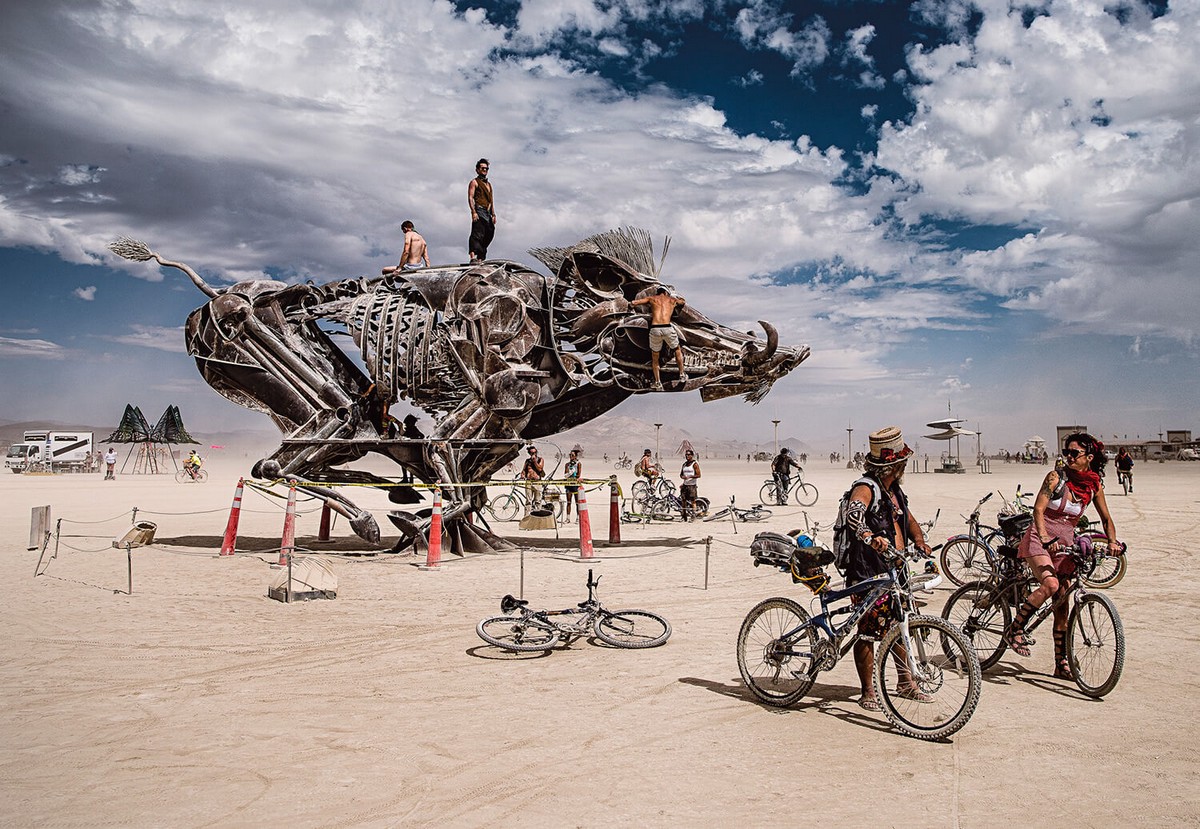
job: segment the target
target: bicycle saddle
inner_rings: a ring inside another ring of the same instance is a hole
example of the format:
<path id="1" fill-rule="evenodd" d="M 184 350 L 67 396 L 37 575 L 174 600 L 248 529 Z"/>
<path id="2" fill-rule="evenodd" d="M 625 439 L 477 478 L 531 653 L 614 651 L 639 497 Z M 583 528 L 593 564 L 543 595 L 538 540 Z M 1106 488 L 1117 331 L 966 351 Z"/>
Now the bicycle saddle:
<path id="1" fill-rule="evenodd" d="M 528 600 L 518 599 L 514 597 L 510 594 L 506 594 L 502 599 L 500 605 L 502 613 L 508 614 L 519 608 L 525 607 L 529 604 Z"/>

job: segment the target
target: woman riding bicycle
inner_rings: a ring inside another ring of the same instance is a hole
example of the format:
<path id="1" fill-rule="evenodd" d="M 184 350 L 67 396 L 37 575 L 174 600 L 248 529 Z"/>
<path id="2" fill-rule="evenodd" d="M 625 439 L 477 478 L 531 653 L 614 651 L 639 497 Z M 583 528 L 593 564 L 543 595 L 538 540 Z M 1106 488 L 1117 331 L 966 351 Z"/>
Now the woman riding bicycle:
<path id="1" fill-rule="evenodd" d="M 184 462 L 184 468 L 191 477 L 195 478 L 203 463 L 203 461 L 194 448 L 190 453 L 188 458 Z"/>
<path id="2" fill-rule="evenodd" d="M 1066 591 L 1069 578 L 1076 568 L 1067 551 L 1073 544 L 1075 526 L 1088 504 L 1094 501 L 1112 550 L 1119 550 L 1114 523 L 1105 501 L 1102 478 L 1107 459 L 1100 441 L 1086 433 L 1073 433 L 1066 438 L 1063 453 L 1066 466 L 1048 473 L 1036 498 L 1033 510 L 1033 522 L 1020 542 L 1017 555 L 1026 562 L 1039 584 L 1017 611 L 1005 636 L 1008 645 L 1018 656 L 1029 657 L 1031 643 L 1025 633 L 1024 625 L 1047 599 Z M 1055 678 L 1073 679 L 1066 654 L 1066 634 L 1068 622 L 1067 602 L 1057 602 L 1053 609 L 1054 673 Z"/>

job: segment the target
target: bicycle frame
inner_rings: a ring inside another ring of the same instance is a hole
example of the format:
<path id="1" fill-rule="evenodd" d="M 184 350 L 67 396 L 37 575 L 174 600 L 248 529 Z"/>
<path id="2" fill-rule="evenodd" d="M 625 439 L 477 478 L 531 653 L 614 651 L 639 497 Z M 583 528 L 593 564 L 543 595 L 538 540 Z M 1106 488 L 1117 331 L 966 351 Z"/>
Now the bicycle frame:
<path id="1" fill-rule="evenodd" d="M 918 676 L 920 671 L 915 658 L 908 627 L 909 617 L 913 613 L 911 594 L 907 595 L 895 566 L 890 566 L 887 573 L 839 590 L 825 590 L 817 595 L 823 612 L 812 616 L 804 623 L 780 636 L 780 640 L 791 640 L 812 627 L 823 633 L 837 655 L 832 664 L 826 664 L 824 660 L 815 658 L 807 678 L 812 679 L 822 670 L 831 668 L 847 654 L 862 635 L 857 628 L 858 623 L 873 609 L 880 598 L 889 593 L 895 595 L 901 605 L 901 618 L 895 623 L 900 625 L 901 635 L 905 647 L 907 668 L 910 676 Z M 865 594 L 861 602 L 830 609 L 832 603 Z M 814 654 L 795 652 L 790 645 L 784 654 L 804 658 Z M 831 625 L 831 618 L 847 613 L 847 619 L 839 625 Z"/>

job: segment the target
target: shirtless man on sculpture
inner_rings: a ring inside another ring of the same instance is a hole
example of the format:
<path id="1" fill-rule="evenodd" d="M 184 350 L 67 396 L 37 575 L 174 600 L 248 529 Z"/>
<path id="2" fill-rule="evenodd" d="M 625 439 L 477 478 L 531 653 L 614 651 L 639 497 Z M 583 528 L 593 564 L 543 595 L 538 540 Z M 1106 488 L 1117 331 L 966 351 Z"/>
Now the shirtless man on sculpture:
<path id="1" fill-rule="evenodd" d="M 404 233 L 404 248 L 398 265 L 393 267 L 384 267 L 381 274 L 386 275 L 399 271 L 408 271 L 430 266 L 426 241 L 415 229 L 414 224 L 410 221 L 404 221 L 401 228 Z"/>
<path id="2" fill-rule="evenodd" d="M 651 390 L 662 392 L 663 388 L 660 377 L 660 352 L 665 344 L 674 350 L 679 372 L 679 383 L 686 383 L 688 376 L 685 371 L 682 351 L 677 331 L 671 320 L 674 310 L 686 304 L 684 298 L 672 296 L 666 288 L 660 286 L 654 294 L 632 301 L 631 306 L 649 305 L 651 310 L 651 325 L 649 335 L 649 340 L 651 351 L 651 364 L 654 380 Z"/>

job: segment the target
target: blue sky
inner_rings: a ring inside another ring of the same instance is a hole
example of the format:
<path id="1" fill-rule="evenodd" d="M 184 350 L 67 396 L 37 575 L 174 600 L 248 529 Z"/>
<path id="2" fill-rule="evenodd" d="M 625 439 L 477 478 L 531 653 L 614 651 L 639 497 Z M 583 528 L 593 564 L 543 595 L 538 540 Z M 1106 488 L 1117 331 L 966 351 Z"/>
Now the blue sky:
<path id="1" fill-rule="evenodd" d="M 486 3 L 268 0 L 94 0 L 8 3 L 0 41 L 0 267 L 6 301 L 0 304 L 0 419 L 116 421 L 126 401 L 153 416 L 173 402 L 196 431 L 270 426 L 207 389 L 183 349 L 182 322 L 203 297 L 177 273 L 114 260 L 104 244 L 126 234 L 222 283 L 259 276 L 320 281 L 371 274 L 398 258 L 399 222 L 411 218 L 428 239 L 435 264 L 464 260 L 468 223 L 464 192 L 476 157 L 490 157 L 500 222 L 492 255 L 530 262 L 529 247 L 566 244 L 609 227 L 632 224 L 672 238 L 665 277 L 709 316 L 743 329 L 771 319 L 790 343 L 809 343 L 814 355 L 755 409 L 737 400 L 702 405 L 697 396 L 652 395 L 623 405 L 621 414 L 677 423 L 705 435 L 769 439 L 773 417 L 784 434 L 834 449 L 850 422 L 861 433 L 893 421 L 913 437 L 948 408 L 983 428 L 987 446 L 1013 446 L 1060 423 L 1084 422 L 1106 438 L 1187 427 L 1197 431 L 1200 232 L 1200 5 L 1196 2 L 778 2 L 774 0 L 533 0 Z"/>

